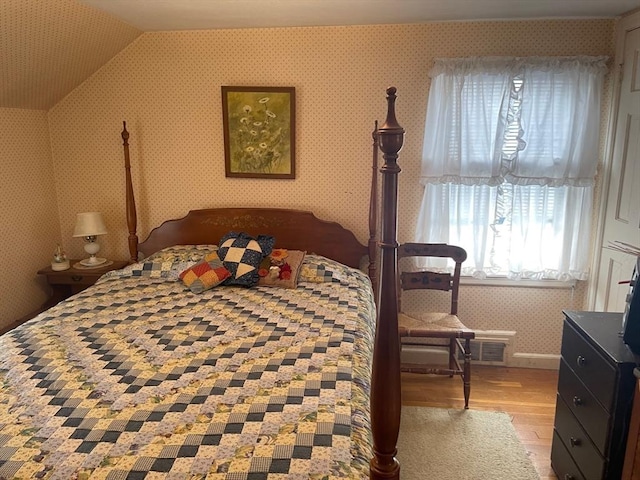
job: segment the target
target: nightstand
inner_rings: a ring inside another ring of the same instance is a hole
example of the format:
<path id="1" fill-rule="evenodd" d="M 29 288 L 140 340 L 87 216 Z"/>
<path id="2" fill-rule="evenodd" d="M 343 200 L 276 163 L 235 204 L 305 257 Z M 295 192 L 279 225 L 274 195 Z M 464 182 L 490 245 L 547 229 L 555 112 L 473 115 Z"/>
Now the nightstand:
<path id="1" fill-rule="evenodd" d="M 76 293 L 78 293 L 95 283 L 104 273 L 125 267 L 129 262 L 125 261 L 115 260 L 108 265 L 100 268 L 90 269 L 77 269 L 72 267 L 79 260 L 70 260 L 71 268 L 63 271 L 55 271 L 49 266 L 38 271 L 38 274 L 46 276 L 47 281 L 52 289 L 51 297 L 36 310 L 14 321 L 4 327 L 0 328 L 0 334 L 4 334 L 38 315 L 45 310 Z"/>
<path id="2" fill-rule="evenodd" d="M 128 263 L 127 261 L 115 260 L 107 266 L 88 269 L 79 269 L 72 266 L 80 260 L 70 260 L 71 268 L 61 271 L 55 271 L 49 266 L 38 271 L 38 274 L 46 276 L 47 281 L 52 289 L 52 296 L 42 305 L 42 310 L 49 308 L 72 295 L 80 292 L 92 285 L 104 274 L 110 271 L 125 267 Z"/>

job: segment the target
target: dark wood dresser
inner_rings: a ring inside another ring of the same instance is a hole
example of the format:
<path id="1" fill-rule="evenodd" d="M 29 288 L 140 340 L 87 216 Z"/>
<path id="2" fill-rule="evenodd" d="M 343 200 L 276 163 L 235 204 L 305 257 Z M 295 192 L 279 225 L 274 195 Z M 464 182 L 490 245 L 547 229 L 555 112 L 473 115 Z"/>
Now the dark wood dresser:
<path id="1" fill-rule="evenodd" d="M 602 479 L 617 480 L 621 478 L 635 383 L 634 370 L 637 359 L 624 344 L 620 335 L 622 313 L 582 312 L 566 311 L 563 329 L 556 409 L 551 457 L 552 467 L 560 480 L 589 480 Z"/>
<path id="2" fill-rule="evenodd" d="M 640 480 L 640 392 L 640 368 L 634 368 L 634 374 L 637 379 L 629 430 L 627 440 L 625 459 L 622 477 L 622 480 Z"/>

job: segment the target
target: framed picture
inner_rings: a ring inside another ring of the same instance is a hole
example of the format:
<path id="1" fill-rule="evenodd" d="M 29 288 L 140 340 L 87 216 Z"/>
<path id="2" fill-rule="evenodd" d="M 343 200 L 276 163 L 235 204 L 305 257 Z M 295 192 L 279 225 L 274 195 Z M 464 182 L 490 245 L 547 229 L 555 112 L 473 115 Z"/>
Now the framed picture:
<path id="1" fill-rule="evenodd" d="M 290 179 L 295 178 L 295 87 L 246 87 L 222 86 L 222 100 L 226 177 Z"/>

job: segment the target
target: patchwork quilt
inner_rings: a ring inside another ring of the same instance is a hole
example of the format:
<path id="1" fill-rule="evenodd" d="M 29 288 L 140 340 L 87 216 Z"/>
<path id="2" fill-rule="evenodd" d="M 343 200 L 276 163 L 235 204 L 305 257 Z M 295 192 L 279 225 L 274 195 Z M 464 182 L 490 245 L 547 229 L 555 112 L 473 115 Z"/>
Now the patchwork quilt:
<path id="1" fill-rule="evenodd" d="M 197 258 L 156 259 L 154 265 L 137 264 L 104 276 L 97 284 L 0 337 L 0 479 L 205 479 L 246 480 L 367 478 L 372 449 L 370 435 L 369 394 L 375 315 L 371 285 L 365 274 L 324 258 L 308 255 L 297 288 L 219 286 L 195 295 L 178 278 L 179 272 Z"/>

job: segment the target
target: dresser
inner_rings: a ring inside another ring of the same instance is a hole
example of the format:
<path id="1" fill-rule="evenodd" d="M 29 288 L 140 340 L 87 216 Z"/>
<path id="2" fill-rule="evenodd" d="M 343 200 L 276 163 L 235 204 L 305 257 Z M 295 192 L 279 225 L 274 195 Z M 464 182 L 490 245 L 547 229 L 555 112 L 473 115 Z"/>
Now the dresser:
<path id="1" fill-rule="evenodd" d="M 622 480 L 636 480 L 640 479 L 640 392 L 640 368 L 635 368 L 634 373 L 637 379 L 629 430 L 627 440 L 625 459 L 622 477 Z"/>
<path id="2" fill-rule="evenodd" d="M 584 312 L 566 311 L 563 326 L 561 356 L 551 457 L 552 467 L 560 480 L 592 480 L 599 479 L 620 480 L 622 472 L 629 422 L 632 408 L 635 379 L 633 372 L 637 359 L 623 343 L 620 334 L 622 313 Z"/>

